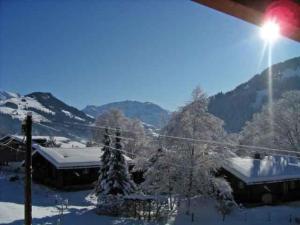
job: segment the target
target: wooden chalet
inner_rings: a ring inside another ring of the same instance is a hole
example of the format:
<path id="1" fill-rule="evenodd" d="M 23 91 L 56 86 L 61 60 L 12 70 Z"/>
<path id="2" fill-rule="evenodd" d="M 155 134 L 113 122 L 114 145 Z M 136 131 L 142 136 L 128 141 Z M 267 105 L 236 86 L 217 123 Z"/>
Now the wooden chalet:
<path id="1" fill-rule="evenodd" d="M 98 179 L 100 166 L 100 158 L 103 152 L 100 147 L 72 148 L 52 148 L 38 147 L 32 156 L 33 176 L 33 180 L 38 183 L 65 190 L 84 189 L 88 189 L 94 187 L 94 182 Z M 129 166 L 132 164 L 131 158 L 125 157 Z"/>
<path id="2" fill-rule="evenodd" d="M 8 135 L 0 139 L 0 165 L 5 165 L 11 162 L 20 162 L 24 160 L 25 158 L 26 144 L 26 140 L 27 139 L 22 136 L 16 135 Z M 32 136 L 33 150 L 35 150 L 37 145 L 45 147 L 61 147 L 65 148 L 72 147 L 77 148 L 75 147 L 82 148 L 86 145 L 77 141 L 70 140 L 69 138 L 56 136 L 52 137 L 48 136 Z"/>
<path id="3" fill-rule="evenodd" d="M 300 160 L 294 157 L 272 156 L 268 156 L 261 159 L 245 158 L 235 157 L 227 160 L 222 169 L 221 173 L 230 183 L 232 187 L 235 200 L 240 203 L 248 203 L 271 204 L 285 201 L 300 200 Z"/>
<path id="4" fill-rule="evenodd" d="M 15 136 L 6 136 L 1 139 L 0 140 L 0 165 L 5 165 L 9 163 L 10 162 L 20 162 L 24 160 L 25 158 L 25 153 L 26 147 L 25 143 L 23 139 Z"/>

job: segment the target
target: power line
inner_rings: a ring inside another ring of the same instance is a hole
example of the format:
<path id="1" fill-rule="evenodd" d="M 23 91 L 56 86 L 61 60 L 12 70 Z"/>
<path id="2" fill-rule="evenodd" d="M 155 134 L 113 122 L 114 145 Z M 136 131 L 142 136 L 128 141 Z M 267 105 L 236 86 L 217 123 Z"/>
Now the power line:
<path id="1" fill-rule="evenodd" d="M 287 150 L 279 149 L 272 148 L 259 146 L 243 145 L 230 143 L 214 141 L 201 139 L 197 139 L 174 136 L 166 135 L 161 135 L 159 134 L 160 137 L 170 138 L 182 140 L 198 142 L 211 144 L 227 146 L 232 147 L 236 147 L 249 148 L 262 150 L 273 151 L 287 152 L 291 153 L 295 153 L 300 154 L 300 152 L 298 151 Z"/>
<path id="2" fill-rule="evenodd" d="M 149 158 L 137 155 L 138 154 L 131 153 L 127 151 L 122 150 L 114 148 L 110 146 L 105 146 L 107 147 L 114 150 L 129 154 L 135 156 L 140 157 L 138 158 L 142 158 L 148 160 L 149 160 Z M 182 168 L 188 168 L 193 169 L 196 167 L 184 166 L 183 166 L 176 164 L 164 161 L 160 162 L 163 164 L 171 165 L 175 167 Z"/>
<path id="3" fill-rule="evenodd" d="M 54 130 L 58 132 L 62 131 L 45 125 L 40 123 L 36 123 L 34 124 L 38 124 L 47 128 Z M 120 138 L 126 140 L 135 140 L 137 139 L 122 136 L 118 136 Z M 78 126 L 88 127 L 92 127 L 90 126 L 88 125 L 78 124 L 74 123 Z M 71 123 L 64 122 L 62 123 L 54 122 L 54 123 L 61 124 L 67 124 L 74 125 Z M 113 135 L 109 135 L 109 136 L 114 138 L 117 137 L 117 136 Z M 98 128 L 101 129 L 105 129 L 105 127 L 100 127 L 102 128 Z M 116 131 L 117 129 L 118 128 L 114 129 Z M 93 127 L 94 127 L 93 125 L 92 128 Z"/>
<path id="4" fill-rule="evenodd" d="M 254 149 L 266 151 L 272 151 L 292 153 L 300 154 L 300 152 L 298 151 L 289 150 L 283 149 L 278 149 L 267 147 L 257 146 L 249 145 L 233 144 L 235 143 L 223 142 L 216 141 L 201 139 L 190 138 L 175 136 L 159 134 L 156 134 L 159 136 L 157 137 L 162 137 L 167 138 L 181 140 L 194 142 L 198 142 L 202 143 L 218 145 L 232 147 L 237 147 L 251 149 L 251 148 Z M 75 123 L 68 123 L 68 124 L 80 126 L 84 127 L 88 127 L 96 129 L 105 129 L 117 131 L 117 128 L 109 127 L 110 126 L 87 125 Z M 139 134 L 141 133 L 121 129 L 121 131 L 135 134 Z"/>
<path id="5" fill-rule="evenodd" d="M 61 130 L 56 129 L 46 125 L 36 122 L 37 123 L 33 123 L 39 125 L 46 128 L 53 130 L 57 132 L 61 132 Z"/>

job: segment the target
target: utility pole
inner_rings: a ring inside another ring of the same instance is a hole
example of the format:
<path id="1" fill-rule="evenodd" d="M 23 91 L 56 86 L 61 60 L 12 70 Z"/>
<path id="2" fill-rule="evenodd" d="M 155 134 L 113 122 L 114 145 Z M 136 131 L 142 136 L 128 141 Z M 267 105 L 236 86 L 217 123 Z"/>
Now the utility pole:
<path id="1" fill-rule="evenodd" d="M 24 129 L 26 137 L 26 146 L 25 167 L 25 201 L 24 205 L 25 209 L 25 225 L 31 225 L 32 223 L 32 201 L 31 197 L 32 193 L 31 189 L 32 175 L 32 159 L 31 161 L 32 153 L 32 114 L 28 113 L 26 118 L 25 121 L 25 125 Z"/>

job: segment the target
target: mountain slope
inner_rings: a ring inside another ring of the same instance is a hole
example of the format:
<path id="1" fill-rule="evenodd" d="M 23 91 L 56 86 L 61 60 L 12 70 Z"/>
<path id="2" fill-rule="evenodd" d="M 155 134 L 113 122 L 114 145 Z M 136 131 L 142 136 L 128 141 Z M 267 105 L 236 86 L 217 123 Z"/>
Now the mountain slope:
<path id="1" fill-rule="evenodd" d="M 82 111 L 89 115 L 96 117 L 100 115 L 106 111 L 113 108 L 118 109 L 123 112 L 126 117 L 138 119 L 145 123 L 150 124 L 158 128 L 164 126 L 169 119 L 170 117 L 170 113 L 166 110 L 155 104 L 148 102 L 144 102 L 144 103 L 136 101 L 122 101 L 120 102 L 116 102 L 107 104 L 100 106 L 96 106 L 90 105 L 84 108 Z"/>
<path id="2" fill-rule="evenodd" d="M 17 93 L 14 93 L 1 90 L 0 91 L 0 101 L 2 101 L 12 98 L 20 97 L 21 96 Z"/>
<path id="3" fill-rule="evenodd" d="M 210 98 L 209 111 L 216 116 L 224 120 L 226 130 L 230 132 L 237 132 L 241 130 L 246 121 L 250 121 L 254 113 L 259 112 L 264 104 L 267 103 L 268 97 L 268 68 L 260 74 L 255 75 L 254 77 L 247 82 L 240 85 L 233 90 L 224 94 L 220 93 Z M 300 90 L 300 56 L 272 66 L 273 96 L 276 101 L 284 92 L 291 90 Z"/>
<path id="4" fill-rule="evenodd" d="M 49 93 L 36 92 L 25 96 L 21 96 L 16 94 L 12 94 L 12 97 L 0 101 L 0 129 L 6 133 L 20 133 L 21 122 L 26 116 L 28 111 L 32 112 L 34 124 L 33 134 L 39 135 L 37 134 L 45 135 L 57 135 L 86 137 L 89 132 L 76 124 L 86 125 L 94 121 L 94 119 L 88 116 L 79 110 L 64 103 Z"/>

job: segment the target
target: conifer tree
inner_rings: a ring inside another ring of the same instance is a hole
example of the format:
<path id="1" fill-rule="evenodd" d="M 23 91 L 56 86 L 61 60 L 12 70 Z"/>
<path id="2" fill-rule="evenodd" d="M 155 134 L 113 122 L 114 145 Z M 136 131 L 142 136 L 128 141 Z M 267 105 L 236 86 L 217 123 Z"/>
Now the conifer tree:
<path id="1" fill-rule="evenodd" d="M 111 152 L 110 145 L 111 141 L 109 135 L 108 129 L 106 128 L 105 130 L 103 142 L 104 145 L 102 149 L 103 153 L 101 157 L 101 161 L 100 174 L 98 180 L 98 182 L 96 188 L 96 194 L 98 195 L 105 192 L 106 189 L 109 185 L 107 181 L 108 176 L 109 166 L 111 156 Z"/>
<path id="2" fill-rule="evenodd" d="M 112 149 L 111 154 L 109 171 L 108 172 L 108 178 L 109 188 L 106 190 L 106 194 L 117 195 L 127 195 L 132 193 L 136 191 L 136 187 L 134 183 L 131 179 L 128 170 L 127 162 L 125 160 L 124 156 L 122 152 L 121 135 L 120 129 L 117 129 L 116 134 L 116 138 L 115 149 Z"/>

